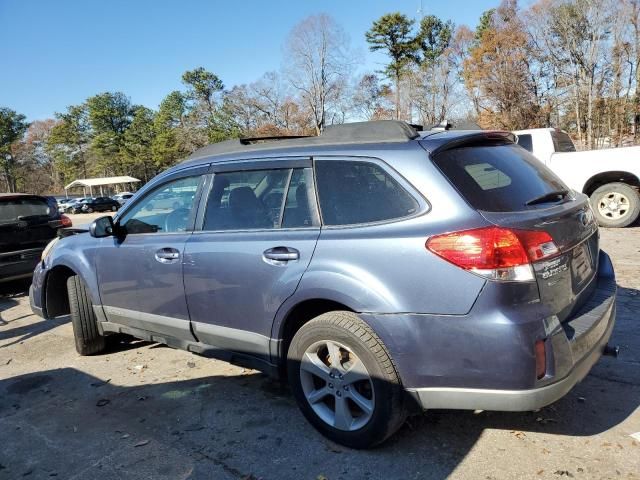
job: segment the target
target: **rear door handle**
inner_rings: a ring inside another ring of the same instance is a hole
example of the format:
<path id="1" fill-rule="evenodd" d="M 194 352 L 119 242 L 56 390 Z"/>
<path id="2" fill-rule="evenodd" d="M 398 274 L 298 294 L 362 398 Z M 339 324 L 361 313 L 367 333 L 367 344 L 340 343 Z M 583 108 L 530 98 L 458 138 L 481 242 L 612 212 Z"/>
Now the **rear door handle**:
<path id="1" fill-rule="evenodd" d="M 263 252 L 264 259 L 272 260 L 280 262 L 285 262 L 294 260 L 298 260 L 300 257 L 299 251 L 295 249 L 287 247 L 275 247 L 267 250 Z"/>
<path id="2" fill-rule="evenodd" d="M 159 262 L 165 264 L 174 263 L 179 260 L 180 254 L 178 250 L 170 247 L 166 247 L 159 250 L 155 252 L 155 259 Z"/>

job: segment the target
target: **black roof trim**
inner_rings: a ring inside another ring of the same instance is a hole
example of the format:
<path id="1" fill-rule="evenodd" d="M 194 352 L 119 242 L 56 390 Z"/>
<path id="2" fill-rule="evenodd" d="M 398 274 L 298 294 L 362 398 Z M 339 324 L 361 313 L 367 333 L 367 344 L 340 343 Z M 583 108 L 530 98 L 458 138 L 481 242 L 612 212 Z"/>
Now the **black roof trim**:
<path id="1" fill-rule="evenodd" d="M 383 120 L 379 121 L 358 122 L 328 126 L 320 136 L 308 137 L 288 137 L 284 139 L 277 137 L 268 137 L 230 140 L 206 146 L 193 153 L 187 160 L 191 160 L 232 153 L 239 153 L 266 150 L 274 148 L 283 148 L 374 143 L 396 143 L 409 141 L 419 137 L 418 131 L 405 122 L 393 120 Z"/>
<path id="2" fill-rule="evenodd" d="M 249 145 L 257 143 L 265 142 L 270 141 L 277 141 L 293 139 L 306 138 L 310 137 L 306 135 L 289 135 L 287 136 L 275 136 L 253 137 L 244 137 L 239 139 L 240 143 L 244 145 Z"/>

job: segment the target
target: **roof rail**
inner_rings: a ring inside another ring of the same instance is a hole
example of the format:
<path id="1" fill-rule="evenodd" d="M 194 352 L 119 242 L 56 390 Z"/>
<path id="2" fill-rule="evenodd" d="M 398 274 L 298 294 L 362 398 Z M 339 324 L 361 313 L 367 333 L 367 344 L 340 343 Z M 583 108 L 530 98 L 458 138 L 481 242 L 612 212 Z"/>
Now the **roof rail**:
<path id="1" fill-rule="evenodd" d="M 241 139 L 229 140 L 209 145 L 198 150 L 189 157 L 190 160 L 225 154 L 246 152 L 274 148 L 286 148 L 329 145 L 341 145 L 365 143 L 385 143 L 406 142 L 419 137 L 418 131 L 405 122 L 393 120 L 383 120 L 379 121 L 359 122 L 327 126 L 320 136 L 254 137 Z M 278 143 L 275 146 L 272 142 Z"/>
<path id="2" fill-rule="evenodd" d="M 244 145 L 250 145 L 269 141 L 273 141 L 293 139 L 304 138 L 310 137 L 306 135 L 284 135 L 282 136 L 275 136 L 253 137 L 244 137 L 239 139 L 240 143 Z"/>

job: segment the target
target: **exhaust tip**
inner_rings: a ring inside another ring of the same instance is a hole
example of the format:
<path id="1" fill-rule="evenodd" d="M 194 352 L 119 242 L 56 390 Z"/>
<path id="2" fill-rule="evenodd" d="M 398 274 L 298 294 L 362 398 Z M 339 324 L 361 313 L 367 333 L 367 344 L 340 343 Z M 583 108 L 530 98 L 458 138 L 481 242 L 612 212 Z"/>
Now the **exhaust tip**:
<path id="1" fill-rule="evenodd" d="M 603 351 L 603 355 L 612 357 L 617 358 L 619 354 L 620 347 L 617 345 L 614 346 L 606 345 Z"/>

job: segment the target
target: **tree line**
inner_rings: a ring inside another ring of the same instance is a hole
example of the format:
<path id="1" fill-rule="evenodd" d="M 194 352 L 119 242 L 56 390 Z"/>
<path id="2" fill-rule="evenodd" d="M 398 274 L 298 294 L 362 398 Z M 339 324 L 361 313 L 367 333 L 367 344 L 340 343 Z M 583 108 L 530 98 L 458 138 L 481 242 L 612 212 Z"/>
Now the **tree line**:
<path id="1" fill-rule="evenodd" d="M 359 72 L 362 60 L 351 47 L 348 35 L 335 19 L 324 14 L 310 16 L 291 29 L 285 45 L 282 69 L 266 73 L 255 82 L 227 87 L 216 74 L 200 67 L 184 72 L 181 89 L 169 93 L 156 109 L 134 104 L 124 92 L 101 92 L 49 119 L 27 122 L 25 116 L 7 107 L 0 108 L 0 179 L 7 191 L 58 193 L 73 179 L 97 176 L 131 175 L 146 181 L 205 144 L 245 136 L 318 135 L 328 125 L 355 120 L 400 119 L 428 127 L 444 121 L 473 121 L 483 128 L 518 129 L 553 126 L 568 131 L 581 148 L 595 148 L 640 143 L 640 0 L 540 0 L 522 9 L 515 0 L 503 0 L 498 6 L 483 13 L 475 29 L 430 15 L 414 20 L 399 12 L 383 15 L 363 34 L 372 52 L 383 52 L 388 60 L 380 72 Z"/>

